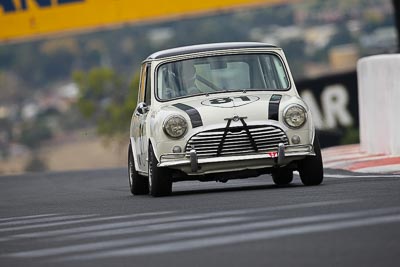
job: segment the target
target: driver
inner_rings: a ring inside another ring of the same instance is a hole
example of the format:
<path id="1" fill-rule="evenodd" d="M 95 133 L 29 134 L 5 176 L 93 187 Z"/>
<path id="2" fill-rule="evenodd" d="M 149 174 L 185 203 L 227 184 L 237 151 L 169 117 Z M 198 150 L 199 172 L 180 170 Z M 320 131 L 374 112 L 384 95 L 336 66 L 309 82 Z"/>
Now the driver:
<path id="1" fill-rule="evenodd" d="M 187 95 L 197 94 L 202 92 L 196 85 L 195 83 L 196 79 L 196 71 L 194 66 L 192 65 L 194 64 L 183 64 L 182 73 L 182 83 L 184 90 L 186 90 Z"/>

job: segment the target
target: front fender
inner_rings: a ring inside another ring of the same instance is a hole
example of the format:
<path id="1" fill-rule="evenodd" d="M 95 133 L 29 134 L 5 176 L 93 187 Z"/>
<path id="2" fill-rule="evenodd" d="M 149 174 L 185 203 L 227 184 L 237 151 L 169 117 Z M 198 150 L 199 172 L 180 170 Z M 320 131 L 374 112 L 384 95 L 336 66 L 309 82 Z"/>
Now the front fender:
<path id="1" fill-rule="evenodd" d="M 149 147 L 151 144 L 155 155 L 159 162 L 161 155 L 173 152 L 172 151 L 172 147 L 176 145 L 181 146 L 183 150 L 189 137 L 192 133 L 192 128 L 190 124 L 190 119 L 187 114 L 175 108 L 169 106 L 159 110 L 153 111 L 149 114 L 148 118 L 149 118 L 146 125 L 147 129 L 147 138 L 149 142 Z M 163 124 L 165 119 L 170 116 L 175 114 L 183 117 L 187 120 L 188 124 L 188 129 L 185 135 L 180 139 L 173 139 L 166 135 L 163 129 Z"/>
<path id="2" fill-rule="evenodd" d="M 135 169 L 138 170 L 139 170 L 139 167 L 137 158 L 136 154 L 137 155 L 135 146 L 131 144 L 134 142 L 134 138 L 132 137 L 130 137 L 130 141 L 129 145 L 131 148 L 132 154 L 133 154 Z"/>

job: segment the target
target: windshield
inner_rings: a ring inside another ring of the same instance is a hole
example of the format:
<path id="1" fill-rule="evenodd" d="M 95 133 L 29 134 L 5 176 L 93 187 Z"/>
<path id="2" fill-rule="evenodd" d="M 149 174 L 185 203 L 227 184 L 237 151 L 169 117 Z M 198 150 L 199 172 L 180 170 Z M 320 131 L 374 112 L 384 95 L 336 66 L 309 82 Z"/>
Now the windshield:
<path id="1" fill-rule="evenodd" d="M 191 59 L 162 64 L 158 69 L 157 80 L 157 94 L 159 99 L 166 100 L 193 95 L 228 91 L 247 90 L 288 90 L 289 84 L 283 64 L 280 58 L 273 54 L 245 54 L 241 55 L 232 55 L 214 56 Z"/>

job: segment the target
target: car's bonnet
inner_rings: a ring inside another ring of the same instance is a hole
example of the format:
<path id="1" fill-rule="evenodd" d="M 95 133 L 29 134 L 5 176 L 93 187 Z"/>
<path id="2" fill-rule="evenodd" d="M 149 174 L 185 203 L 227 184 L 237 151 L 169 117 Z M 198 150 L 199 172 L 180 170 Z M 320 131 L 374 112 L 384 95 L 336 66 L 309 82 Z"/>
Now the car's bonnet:
<path id="1" fill-rule="evenodd" d="M 273 112 L 274 113 L 278 114 L 280 101 L 287 98 L 281 94 L 270 92 L 265 92 L 261 93 L 257 92 L 239 92 L 228 94 L 229 93 L 214 95 L 184 98 L 177 102 L 175 100 L 173 106 L 177 111 L 186 113 L 191 120 L 196 120 L 199 126 L 199 115 L 201 120 L 201 124 L 205 126 L 216 124 L 226 124 L 228 119 L 237 120 L 241 118 L 245 118 L 246 123 L 251 124 L 255 122 L 265 121 L 269 119 L 278 120 L 278 115 L 271 117 Z M 170 110 L 170 105 L 167 106 Z"/>

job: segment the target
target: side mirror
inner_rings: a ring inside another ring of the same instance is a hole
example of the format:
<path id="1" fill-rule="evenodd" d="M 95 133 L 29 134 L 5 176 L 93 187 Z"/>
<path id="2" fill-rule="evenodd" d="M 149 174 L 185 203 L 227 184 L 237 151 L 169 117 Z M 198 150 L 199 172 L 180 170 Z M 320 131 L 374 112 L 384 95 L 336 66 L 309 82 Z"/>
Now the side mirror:
<path id="1" fill-rule="evenodd" d="M 136 112 L 141 115 L 142 115 L 148 112 L 149 108 L 146 103 L 142 102 L 140 103 L 139 103 L 136 109 Z"/>

